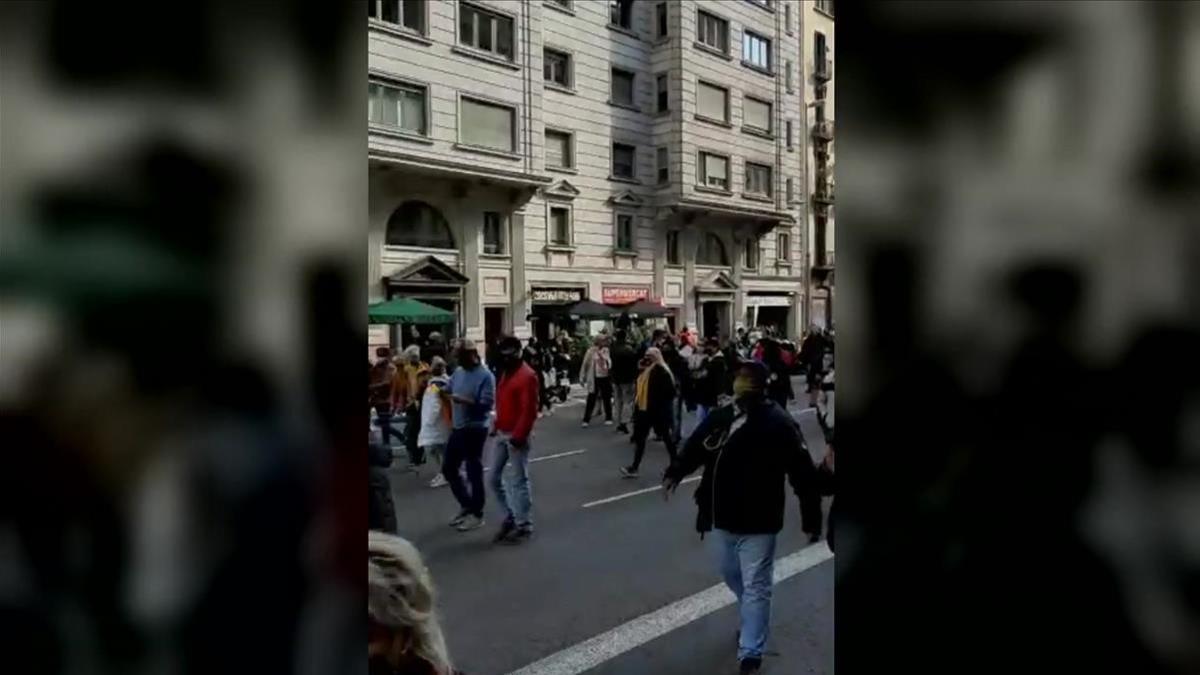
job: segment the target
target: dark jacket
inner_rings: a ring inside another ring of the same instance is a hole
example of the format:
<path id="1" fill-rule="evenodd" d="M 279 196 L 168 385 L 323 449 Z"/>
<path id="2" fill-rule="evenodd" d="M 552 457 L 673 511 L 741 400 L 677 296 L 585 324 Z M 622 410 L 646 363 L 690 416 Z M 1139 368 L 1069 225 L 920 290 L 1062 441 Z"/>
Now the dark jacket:
<path id="1" fill-rule="evenodd" d="M 785 502 L 785 477 L 799 500 L 803 531 L 812 535 L 819 535 L 822 527 L 818 478 L 798 427 L 785 411 L 768 399 L 751 405 L 723 445 L 719 440 L 734 422 L 739 412 L 736 406 L 725 406 L 711 413 L 689 437 L 681 453 L 665 473 L 667 478 L 681 480 L 702 465 L 704 472 L 695 496 L 698 507 L 697 530 L 703 534 L 714 527 L 738 534 L 775 534 L 782 528 Z"/>
<path id="2" fill-rule="evenodd" d="M 646 411 L 637 410 L 637 414 L 644 414 L 654 419 L 673 419 L 673 402 L 675 394 L 675 384 L 672 377 L 667 368 L 657 366 L 652 368 L 649 381 L 648 402 Z"/>
<path id="3" fill-rule="evenodd" d="M 703 373 L 696 385 L 696 395 L 695 399 L 698 404 L 709 407 L 714 407 L 718 404 L 720 396 L 729 392 L 731 388 L 729 378 L 729 370 L 727 361 L 720 351 L 706 358 L 702 369 Z"/>
<path id="4" fill-rule="evenodd" d="M 675 382 L 676 394 L 689 401 L 693 394 L 691 373 L 687 362 L 673 346 L 662 350 L 664 361 L 672 372 Z"/>
<path id="5" fill-rule="evenodd" d="M 612 362 L 610 373 L 613 384 L 631 384 L 635 382 L 639 373 L 638 362 L 638 355 L 630 344 L 625 341 L 615 341 L 610 350 Z"/>
<path id="6" fill-rule="evenodd" d="M 369 472 L 368 528 L 395 534 L 398 530 L 397 521 L 387 469 L 392 464 L 392 451 L 386 444 L 368 442 Z"/>
<path id="7" fill-rule="evenodd" d="M 795 398 L 789 370 L 786 365 L 779 356 L 775 355 L 773 360 L 766 364 L 770 372 L 770 378 L 768 384 L 768 397 L 786 409 L 788 401 Z"/>

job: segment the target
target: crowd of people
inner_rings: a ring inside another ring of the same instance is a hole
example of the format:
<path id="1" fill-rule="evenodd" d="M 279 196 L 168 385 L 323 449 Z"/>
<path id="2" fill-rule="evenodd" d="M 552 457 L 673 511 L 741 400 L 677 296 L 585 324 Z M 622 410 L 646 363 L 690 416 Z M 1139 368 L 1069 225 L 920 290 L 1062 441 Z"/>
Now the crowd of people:
<path id="1" fill-rule="evenodd" d="M 741 623 L 737 656 L 743 673 L 759 672 L 769 627 L 773 550 L 783 522 L 785 483 L 790 483 L 801 505 L 802 529 L 813 543 L 822 537 L 821 496 L 832 494 L 832 335 L 814 327 L 797 350 L 777 336 L 753 334 L 741 329 L 725 345 L 713 337 L 701 341 L 688 331 L 675 336 L 660 328 L 641 341 L 622 328 L 599 334 L 583 352 L 574 380 L 587 392 L 581 424 L 586 429 L 602 411 L 605 425 L 631 437 L 632 461 L 619 467 L 620 476 L 637 479 L 651 434 L 666 447 L 668 463 L 661 474 L 664 495 L 668 497 L 686 476 L 703 467 L 698 499 L 697 531 L 712 535 L 724 580 L 739 600 Z M 410 564 L 420 559 L 410 544 L 394 536 L 398 530 L 386 471 L 392 460 L 391 438 L 401 440 L 413 471 L 432 459 L 439 469 L 429 487 L 449 486 L 459 509 L 449 525 L 464 533 L 485 525 L 484 447 L 493 438 L 490 486 L 503 518 L 492 541 L 516 546 L 534 537 L 533 504 L 528 468 L 536 419 L 554 412 L 553 399 L 566 400 L 570 385 L 572 340 L 563 332 L 545 343 L 506 336 L 489 346 L 486 366 L 474 341 L 460 338 L 447 347 L 439 338 L 408 346 L 397 358 L 382 346 L 369 366 L 368 404 L 377 419 L 381 442 L 371 442 L 371 554 Z M 379 639 L 372 638 L 372 658 L 394 667 L 408 657 L 433 665 L 432 672 L 450 673 L 442 639 L 436 630 L 410 626 L 397 638 L 395 616 L 411 610 L 371 606 L 372 626 L 380 624 Z M 829 451 L 824 462 L 814 465 L 787 405 L 796 398 L 791 375 L 805 370 L 809 406 L 817 408 Z M 428 605 L 432 587 L 401 590 L 416 595 L 387 600 Z M 683 410 L 694 411 L 698 425 L 685 439 L 682 432 Z M 421 651 L 396 652 L 398 642 L 426 644 Z M 373 556 L 369 569 L 373 581 L 387 582 Z M 430 580 L 407 575 L 404 583 L 417 586 Z M 398 415 L 404 420 L 403 433 L 391 426 Z"/>

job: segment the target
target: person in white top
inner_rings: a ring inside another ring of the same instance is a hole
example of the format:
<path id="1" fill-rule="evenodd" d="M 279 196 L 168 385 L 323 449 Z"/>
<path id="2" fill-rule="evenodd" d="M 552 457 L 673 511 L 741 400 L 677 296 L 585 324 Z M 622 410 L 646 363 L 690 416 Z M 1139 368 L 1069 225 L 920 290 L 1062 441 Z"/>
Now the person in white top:
<path id="1" fill-rule="evenodd" d="M 609 372 L 612 365 L 607 336 L 602 333 L 584 355 L 580 369 L 579 380 L 587 392 L 587 396 L 582 427 L 588 427 L 598 398 L 603 405 L 606 425 L 612 425 L 612 386 Z"/>
<path id="2" fill-rule="evenodd" d="M 421 407 L 421 424 L 417 442 L 424 456 L 434 458 L 433 466 L 441 468 L 443 455 L 451 430 L 451 411 L 449 379 L 446 373 L 446 362 L 441 357 L 435 356 L 431 364 L 431 375 L 424 391 Z M 440 470 L 430 483 L 431 488 L 441 487 L 448 484 Z"/>

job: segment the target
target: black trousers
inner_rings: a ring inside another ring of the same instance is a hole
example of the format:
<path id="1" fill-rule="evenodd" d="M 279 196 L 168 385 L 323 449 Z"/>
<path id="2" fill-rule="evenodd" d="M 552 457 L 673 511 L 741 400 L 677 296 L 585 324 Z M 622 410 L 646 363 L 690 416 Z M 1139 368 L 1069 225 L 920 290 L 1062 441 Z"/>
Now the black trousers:
<path id="1" fill-rule="evenodd" d="M 483 478 L 482 455 L 489 431 L 485 428 L 462 428 L 453 430 L 448 440 L 442 467 L 443 474 L 463 512 L 482 518 L 485 502 Z M 464 483 L 459 469 L 464 463 L 466 467 L 467 483 Z"/>
<path id="2" fill-rule="evenodd" d="M 417 442 L 420 431 L 421 421 L 419 406 L 411 405 L 405 411 L 406 415 L 405 438 L 407 454 L 412 465 L 422 465 L 425 461 L 424 454 Z"/>
<path id="3" fill-rule="evenodd" d="M 392 436 L 403 440 L 403 435 L 391 428 L 391 423 L 393 412 L 390 405 L 376 404 L 374 406 L 381 432 L 381 439 L 384 444 L 390 446 L 390 440 Z"/>
<path id="4" fill-rule="evenodd" d="M 651 414 L 644 411 L 635 410 L 634 417 L 633 441 L 635 445 L 635 453 L 632 469 L 636 471 L 642 461 L 649 432 L 653 430 L 663 441 L 666 446 L 670 461 L 674 461 L 676 456 L 676 443 L 672 433 L 672 421 L 669 414 Z"/>
<path id="5" fill-rule="evenodd" d="M 606 421 L 612 421 L 612 385 L 610 377 L 595 378 L 593 391 L 588 394 L 585 406 L 585 410 L 583 422 L 590 422 L 595 406 L 598 398 L 602 403 Z"/>

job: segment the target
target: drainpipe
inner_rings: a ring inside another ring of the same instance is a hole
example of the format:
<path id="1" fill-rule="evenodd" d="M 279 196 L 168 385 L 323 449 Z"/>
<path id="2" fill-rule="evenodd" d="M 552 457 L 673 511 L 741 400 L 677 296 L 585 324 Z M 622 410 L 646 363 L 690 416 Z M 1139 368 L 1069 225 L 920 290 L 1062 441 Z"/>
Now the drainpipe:
<path id="1" fill-rule="evenodd" d="M 801 233 L 800 238 L 802 251 L 801 268 L 804 292 L 802 317 L 802 331 L 811 325 L 812 303 L 812 290 L 810 264 L 809 213 L 811 206 L 811 195 L 809 185 L 810 173 L 808 163 L 811 152 L 811 134 L 808 111 L 812 104 L 809 100 L 809 75 L 806 66 L 805 33 L 805 17 L 809 8 L 806 2 L 801 2 L 798 23 L 800 51 L 798 73 L 800 80 L 802 121 L 801 136 L 803 140 L 800 144 L 802 152 L 801 171 Z"/>

